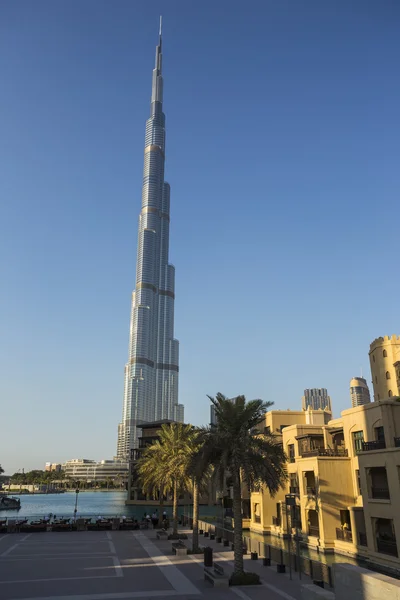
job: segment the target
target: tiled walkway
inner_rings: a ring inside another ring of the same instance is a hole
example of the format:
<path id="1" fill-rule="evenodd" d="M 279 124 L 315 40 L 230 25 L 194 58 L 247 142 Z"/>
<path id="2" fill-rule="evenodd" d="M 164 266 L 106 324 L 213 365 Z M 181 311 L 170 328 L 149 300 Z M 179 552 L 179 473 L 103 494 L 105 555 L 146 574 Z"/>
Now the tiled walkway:
<path id="1" fill-rule="evenodd" d="M 246 569 L 259 573 L 264 585 L 215 589 L 204 581 L 203 556 L 172 556 L 170 541 L 156 539 L 156 531 L 150 530 L 137 532 L 75 532 L 19 534 L 0 535 L 0 599 L 5 600 L 111 600 L 163 598 L 176 598 L 186 600 L 199 600 L 205 597 L 211 600 L 233 600 L 238 597 L 249 600 L 300 600 L 300 587 L 297 574 L 290 580 L 288 575 L 277 575 L 275 567 L 264 567 L 261 560 L 250 562 L 250 557 L 245 557 Z M 232 569 L 233 552 L 201 536 L 201 544 L 213 547 L 216 560 L 225 564 L 228 574 Z"/>

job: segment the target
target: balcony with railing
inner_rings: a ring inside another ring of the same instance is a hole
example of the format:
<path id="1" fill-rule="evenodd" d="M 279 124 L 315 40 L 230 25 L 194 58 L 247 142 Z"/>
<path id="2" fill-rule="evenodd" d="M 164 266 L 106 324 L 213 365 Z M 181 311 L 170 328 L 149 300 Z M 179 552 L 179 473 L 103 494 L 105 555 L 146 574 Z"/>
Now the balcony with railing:
<path id="1" fill-rule="evenodd" d="M 308 528 L 308 535 L 311 536 L 315 537 L 319 537 L 319 527 L 310 525 Z"/>
<path id="2" fill-rule="evenodd" d="M 261 516 L 259 515 L 254 515 L 254 522 L 260 524 L 261 522 Z"/>
<path id="3" fill-rule="evenodd" d="M 352 531 L 344 528 L 336 528 L 336 539 L 339 540 L 347 542 L 352 542 L 353 540 Z"/>
<path id="4" fill-rule="evenodd" d="M 281 525 L 281 518 L 277 516 L 273 516 L 272 519 L 272 524 L 277 527 L 280 527 Z"/>
<path id="5" fill-rule="evenodd" d="M 299 487 L 297 486 L 290 486 L 289 488 L 290 494 L 299 495 Z"/>
<path id="6" fill-rule="evenodd" d="M 359 541 L 359 545 L 361 546 L 365 546 L 365 548 L 368 544 L 367 543 L 367 537 L 365 533 L 359 532 L 358 537 Z"/>
<path id="7" fill-rule="evenodd" d="M 372 467 L 367 469 L 368 481 L 368 494 L 369 498 L 373 499 L 382 500 L 390 500 L 390 495 L 386 467 L 382 466 L 377 467 Z"/>
<path id="8" fill-rule="evenodd" d="M 374 440 L 376 441 L 362 442 L 361 447 L 361 452 L 370 451 L 383 449 L 387 448 L 384 440 Z"/>
<path id="9" fill-rule="evenodd" d="M 308 497 L 315 497 L 316 493 L 316 488 L 311 486 L 307 486 L 306 489 L 306 493 Z"/>
<path id="10" fill-rule="evenodd" d="M 348 453 L 347 449 L 339 447 L 337 448 L 329 449 L 322 448 L 318 448 L 311 450 L 302 452 L 302 458 L 311 457 L 347 457 Z"/>
<path id="11" fill-rule="evenodd" d="M 398 555 L 396 539 L 385 539 L 377 538 L 376 543 L 377 541 L 377 549 L 380 553 L 389 555 L 397 557 Z"/>
<path id="12" fill-rule="evenodd" d="M 309 433 L 304 435 L 298 436 L 296 438 L 298 442 L 298 449 L 300 457 L 310 456 L 314 456 L 313 452 L 320 449 L 324 449 L 324 437 L 322 433 L 317 434 L 313 434 Z"/>

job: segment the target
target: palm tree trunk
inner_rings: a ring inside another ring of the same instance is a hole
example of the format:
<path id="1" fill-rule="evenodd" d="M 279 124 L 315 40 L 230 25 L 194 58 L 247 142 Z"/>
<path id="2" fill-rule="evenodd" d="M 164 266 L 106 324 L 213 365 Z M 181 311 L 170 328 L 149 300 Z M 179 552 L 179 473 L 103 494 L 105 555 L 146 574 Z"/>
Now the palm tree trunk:
<path id="1" fill-rule="evenodd" d="M 192 544 L 192 550 L 194 554 L 198 548 L 198 524 L 199 502 L 199 488 L 196 480 L 194 480 L 193 485 L 193 521 Z M 190 512 L 189 510 L 188 519 Z"/>
<path id="2" fill-rule="evenodd" d="M 178 489 L 177 480 L 174 481 L 173 500 L 173 535 L 177 537 L 178 531 L 178 521 L 177 517 L 178 509 Z"/>
<path id="3" fill-rule="evenodd" d="M 242 525 L 242 516 L 241 505 L 242 503 L 241 492 L 240 472 L 238 468 L 236 472 L 232 473 L 233 479 L 233 504 L 234 526 L 234 572 L 235 574 L 244 572 L 243 554 Z"/>
<path id="4" fill-rule="evenodd" d="M 161 489 L 160 488 L 159 495 L 159 524 L 160 528 L 163 520 L 164 504 L 164 495 Z"/>

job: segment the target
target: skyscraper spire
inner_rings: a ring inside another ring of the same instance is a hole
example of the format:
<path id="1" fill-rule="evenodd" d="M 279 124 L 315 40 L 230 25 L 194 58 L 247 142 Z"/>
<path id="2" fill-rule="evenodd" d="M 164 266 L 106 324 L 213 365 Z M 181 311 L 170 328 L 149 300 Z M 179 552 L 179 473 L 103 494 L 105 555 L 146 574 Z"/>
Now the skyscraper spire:
<path id="1" fill-rule="evenodd" d="M 169 262 L 170 185 L 164 181 L 165 145 L 165 116 L 162 110 L 163 91 L 161 39 L 162 31 L 160 18 L 159 43 L 156 48 L 156 59 L 152 77 L 152 90 L 150 116 L 146 123 L 142 196 L 142 206 L 139 218 L 138 245 L 136 271 L 136 286 L 132 296 L 128 361 L 125 368 L 123 408 L 122 420 L 118 428 L 118 443 L 117 454 L 119 458 L 129 459 L 130 452 L 137 444 L 138 429 L 142 423 L 165 419 L 183 421 L 183 406 L 178 403 L 179 344 L 174 335 L 175 268 Z"/>
<path id="2" fill-rule="evenodd" d="M 153 72 L 152 95 L 151 103 L 158 101 L 162 103 L 163 99 L 162 95 L 163 91 L 162 68 L 162 18 L 160 15 L 159 41 L 159 43 L 156 47 L 155 66 Z"/>

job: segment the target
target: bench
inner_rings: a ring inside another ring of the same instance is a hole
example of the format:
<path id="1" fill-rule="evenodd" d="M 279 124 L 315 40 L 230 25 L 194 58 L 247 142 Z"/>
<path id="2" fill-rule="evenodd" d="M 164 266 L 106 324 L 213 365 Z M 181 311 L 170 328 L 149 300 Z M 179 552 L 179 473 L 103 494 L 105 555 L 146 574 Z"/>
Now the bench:
<path id="1" fill-rule="evenodd" d="M 156 538 L 160 540 L 161 539 L 167 539 L 168 537 L 168 533 L 166 531 L 162 530 L 158 531 L 157 530 Z"/>
<path id="2" fill-rule="evenodd" d="M 186 545 L 181 542 L 176 542 L 172 543 L 172 553 L 178 556 L 183 555 L 187 555 L 187 553 L 188 549 L 187 549 Z"/>
<path id="3" fill-rule="evenodd" d="M 223 567 L 219 564 L 214 562 L 213 567 L 204 567 L 204 579 L 210 582 L 214 587 L 229 588 L 229 579 L 227 575 L 225 575 Z"/>

